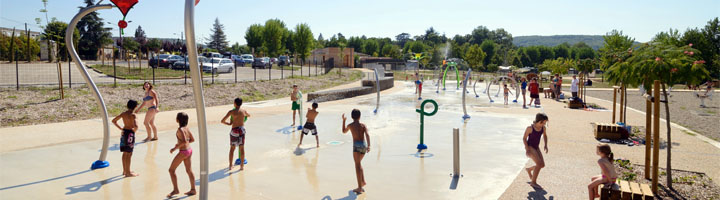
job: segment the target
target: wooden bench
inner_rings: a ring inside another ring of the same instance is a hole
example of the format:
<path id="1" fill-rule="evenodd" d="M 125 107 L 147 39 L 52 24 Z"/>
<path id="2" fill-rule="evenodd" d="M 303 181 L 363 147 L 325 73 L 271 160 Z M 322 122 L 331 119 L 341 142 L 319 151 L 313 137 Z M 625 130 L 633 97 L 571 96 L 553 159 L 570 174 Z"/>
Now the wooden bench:
<path id="1" fill-rule="evenodd" d="M 630 182 L 622 180 L 618 180 L 616 184 L 608 184 L 601 188 L 600 195 L 600 200 L 650 200 L 654 199 L 654 195 L 650 188 L 647 184 L 640 184 L 636 182 Z"/>
<path id="2" fill-rule="evenodd" d="M 595 126 L 594 130 L 594 134 L 596 139 L 609 139 L 613 140 L 622 139 L 628 135 L 628 134 L 627 130 L 623 127 L 619 125 L 615 124 L 603 123 L 596 123 Z"/>

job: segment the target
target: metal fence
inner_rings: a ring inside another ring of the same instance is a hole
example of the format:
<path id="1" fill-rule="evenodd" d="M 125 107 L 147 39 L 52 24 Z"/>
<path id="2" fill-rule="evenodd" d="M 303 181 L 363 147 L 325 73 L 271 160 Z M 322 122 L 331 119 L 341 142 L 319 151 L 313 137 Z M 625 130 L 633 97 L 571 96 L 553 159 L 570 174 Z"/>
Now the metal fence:
<path id="1" fill-rule="evenodd" d="M 61 62 L 47 62 L 37 61 L 33 62 L 21 61 L 14 62 L 0 61 L 0 88 L 9 89 L 19 89 L 25 87 L 60 87 L 69 88 L 87 85 L 75 63 L 67 61 Z M 188 69 L 179 69 L 175 70 L 163 68 L 154 68 L 150 66 L 147 60 L 109 60 L 84 61 L 86 65 L 91 67 L 87 70 L 97 85 L 138 84 L 148 81 L 157 84 L 187 84 L 191 83 Z M 288 66 L 280 67 L 276 65 L 266 69 L 252 68 L 250 63 L 244 65 L 236 63 L 231 73 L 217 73 L 213 71 L 204 74 L 203 81 L 207 84 L 213 84 L 234 83 L 248 81 L 258 81 L 290 78 L 292 76 L 318 76 L 323 74 L 333 67 L 325 65 L 321 62 L 308 62 L 306 63 L 292 63 Z M 103 64 L 109 66 L 109 70 L 103 71 L 92 69 L 92 66 Z M 177 76 L 171 77 L 162 77 L 161 72 L 166 73 L 170 71 Z M 116 74 L 122 70 L 129 72 L 122 75 Z"/>

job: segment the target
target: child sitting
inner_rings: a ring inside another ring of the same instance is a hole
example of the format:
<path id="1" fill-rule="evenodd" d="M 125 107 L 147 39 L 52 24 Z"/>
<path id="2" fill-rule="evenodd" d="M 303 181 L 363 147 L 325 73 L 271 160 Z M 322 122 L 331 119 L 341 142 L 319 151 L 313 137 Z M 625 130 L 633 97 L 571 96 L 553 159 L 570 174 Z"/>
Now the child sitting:
<path id="1" fill-rule="evenodd" d="M 613 154 L 609 145 L 607 144 L 598 144 L 596 150 L 596 154 L 600 156 L 600 158 L 597 162 L 600 167 L 602 174 L 595 176 L 591 178 L 591 182 L 588 186 L 589 195 L 589 199 L 592 200 L 595 198 L 599 198 L 598 186 L 601 184 L 613 184 L 617 178 L 617 174 L 614 167 L 613 162 Z"/>

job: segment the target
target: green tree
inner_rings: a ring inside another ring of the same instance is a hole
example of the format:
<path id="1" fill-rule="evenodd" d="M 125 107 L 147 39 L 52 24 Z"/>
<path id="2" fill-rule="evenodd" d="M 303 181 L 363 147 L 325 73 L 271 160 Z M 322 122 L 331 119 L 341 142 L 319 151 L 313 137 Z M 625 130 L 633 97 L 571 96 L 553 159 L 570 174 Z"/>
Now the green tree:
<path id="1" fill-rule="evenodd" d="M 374 53 L 378 52 L 379 45 L 377 41 L 375 40 L 370 39 L 365 42 L 364 47 L 362 52 L 367 53 L 365 54 L 371 55 L 376 54 Z"/>
<path id="2" fill-rule="evenodd" d="M 100 18 L 97 12 L 91 12 L 80 20 L 77 25 L 80 34 L 80 38 L 78 43 L 76 46 L 78 50 L 78 53 L 82 58 L 92 60 L 96 60 L 97 58 L 98 51 L 107 41 L 111 40 L 111 35 L 108 28 L 107 30 L 104 26 L 103 18 Z M 87 7 L 95 5 L 94 0 L 85 0 L 86 7 Z M 85 7 L 79 7 L 80 10 L 84 9 Z"/>
<path id="3" fill-rule="evenodd" d="M 263 44 L 263 35 L 264 29 L 263 25 L 259 24 L 252 24 L 254 25 L 250 25 L 246 31 L 244 38 L 246 39 L 247 46 L 249 47 L 254 54 L 260 52 L 260 48 Z"/>
<path id="4" fill-rule="evenodd" d="M 60 21 L 53 21 L 49 23 L 45 26 L 43 36 L 47 39 L 55 42 L 58 46 L 57 56 L 56 57 L 64 61 L 68 59 L 67 48 L 65 45 L 65 34 L 68 24 Z M 76 28 L 73 35 L 73 39 L 76 44 L 80 38 L 79 30 Z"/>
<path id="5" fill-rule="evenodd" d="M 146 45 L 146 49 L 147 47 L 149 51 L 156 52 L 160 51 L 162 44 L 160 40 L 156 38 L 153 38 L 147 41 L 149 42 Z"/>
<path id="6" fill-rule="evenodd" d="M 554 47 L 553 48 L 554 54 L 554 58 L 571 58 L 570 55 L 570 47 L 568 43 L 563 43 Z"/>
<path id="7" fill-rule="evenodd" d="M 706 69 L 709 69 L 711 76 L 715 78 L 720 78 L 720 23 L 718 17 L 713 18 L 715 19 L 710 20 L 707 24 L 702 30 L 702 31 L 705 36 L 710 42 L 710 44 L 715 48 L 712 50 L 701 50 L 704 58 L 710 57 L 713 59 L 706 60 Z M 713 55 L 708 57 L 706 54 Z"/>
<path id="8" fill-rule="evenodd" d="M 206 37 L 208 47 L 211 48 L 221 51 L 227 49 L 229 43 L 228 42 L 226 36 L 224 32 L 224 25 L 220 24 L 219 20 L 217 17 L 214 22 L 213 27 L 211 30 L 211 34 L 207 39 Z"/>
<path id="9" fill-rule="evenodd" d="M 326 41 L 323 36 L 322 33 L 320 33 L 316 41 L 315 47 L 316 46 L 318 48 L 325 48 L 326 42 Z"/>
<path id="10" fill-rule="evenodd" d="M 655 80 L 659 80 L 662 87 L 662 94 L 664 99 L 668 99 L 668 94 L 665 87 L 680 83 L 687 83 L 696 84 L 708 76 L 708 72 L 703 66 L 705 61 L 697 59 L 700 51 L 692 48 L 688 44 L 680 47 L 670 44 L 666 44 L 659 42 L 651 42 L 637 46 L 634 51 L 630 52 L 631 56 L 625 61 L 617 62 L 608 69 L 608 80 L 614 83 L 620 82 L 627 85 L 642 85 L 646 88 L 651 88 L 652 84 Z M 667 183 L 668 188 L 672 188 L 672 177 L 671 152 L 672 146 L 670 121 L 671 123 L 668 101 L 664 101 L 666 115 L 667 147 L 667 161 L 666 163 Z"/>
<path id="11" fill-rule="evenodd" d="M 294 35 L 295 39 L 293 40 L 295 44 L 294 45 L 297 53 L 300 58 L 305 62 L 313 48 L 315 42 L 313 38 L 313 34 L 308 24 L 302 23 L 295 26 L 295 33 Z"/>
<path id="12" fill-rule="evenodd" d="M 634 42 L 634 38 L 628 37 L 630 36 L 623 35 L 622 31 L 613 30 L 603 35 L 604 42 L 603 46 L 599 50 L 601 57 L 602 63 L 601 68 L 605 70 L 610 66 L 621 60 L 620 56 L 622 56 L 625 52 L 629 51 Z"/>
<path id="13" fill-rule="evenodd" d="M 469 47 L 464 57 L 465 61 L 470 65 L 470 67 L 477 71 L 481 71 L 483 69 L 482 66 L 484 60 L 487 54 L 481 49 L 479 45 L 475 44 L 473 44 L 473 45 Z"/>
<path id="14" fill-rule="evenodd" d="M 481 50 L 486 53 L 486 55 L 484 59 L 483 64 L 485 66 L 489 65 L 491 63 L 491 59 L 496 56 L 497 48 L 497 44 L 492 40 L 484 40 L 480 45 Z"/>
<path id="15" fill-rule="evenodd" d="M 139 52 L 139 43 L 134 40 L 134 38 L 130 37 L 124 37 L 122 45 L 123 49 L 133 52 Z"/>
<path id="16" fill-rule="evenodd" d="M 711 75 L 718 76 L 718 69 L 715 65 L 714 59 L 718 57 L 717 51 L 717 47 L 713 45 L 711 40 L 704 34 L 702 30 L 695 28 L 693 29 L 689 29 L 685 31 L 679 41 L 682 45 L 674 45 L 676 46 L 680 46 L 692 44 L 692 48 L 696 49 L 700 52 L 698 55 L 701 59 L 707 62 L 704 66 L 705 66 L 707 70 L 711 72 Z M 720 37 L 719 35 L 715 37 Z"/>
<path id="17" fill-rule="evenodd" d="M 139 45 L 139 50 L 144 53 L 145 53 L 149 52 L 147 50 L 146 44 L 147 46 L 147 38 L 145 32 L 140 25 L 139 27 L 135 30 L 134 39 Z"/>
<path id="18" fill-rule="evenodd" d="M 574 68 L 576 64 L 574 60 L 572 59 L 559 58 L 557 59 L 547 59 L 542 63 L 538 69 L 544 71 L 549 71 L 554 74 L 562 74 L 568 71 L 569 68 Z"/>
<path id="19" fill-rule="evenodd" d="M 278 19 L 270 19 L 265 22 L 263 34 L 263 46 L 266 51 L 267 55 L 271 57 L 276 57 L 284 52 L 284 48 L 282 39 L 284 35 L 287 30 L 284 22 Z"/>
<path id="20" fill-rule="evenodd" d="M 285 48 L 285 53 L 288 53 L 286 54 L 295 56 L 296 50 L 294 44 L 294 36 L 295 32 L 291 30 L 286 30 L 284 35 L 283 37 L 283 41 Z"/>

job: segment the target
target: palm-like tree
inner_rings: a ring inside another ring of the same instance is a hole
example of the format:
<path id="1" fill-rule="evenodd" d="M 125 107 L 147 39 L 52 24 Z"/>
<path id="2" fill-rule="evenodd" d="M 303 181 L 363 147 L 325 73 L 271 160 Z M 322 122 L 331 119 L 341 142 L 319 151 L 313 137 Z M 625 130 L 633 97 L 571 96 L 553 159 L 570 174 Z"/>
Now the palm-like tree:
<path id="1" fill-rule="evenodd" d="M 692 44 L 679 47 L 671 44 L 666 44 L 659 42 L 651 42 L 649 43 L 641 44 L 635 48 L 628 51 L 628 57 L 626 61 L 618 62 L 609 69 L 609 77 L 616 82 L 619 80 L 625 85 L 632 85 L 630 86 L 642 85 L 646 88 L 651 88 L 652 83 L 656 80 L 659 80 L 662 87 L 665 108 L 667 137 L 667 165 L 666 169 L 667 177 L 667 186 L 672 189 L 671 145 L 672 147 L 670 117 L 667 87 L 680 83 L 687 83 L 696 84 L 708 77 L 709 73 L 703 66 L 705 62 L 697 59 L 695 55 L 700 52 L 692 48 Z"/>

